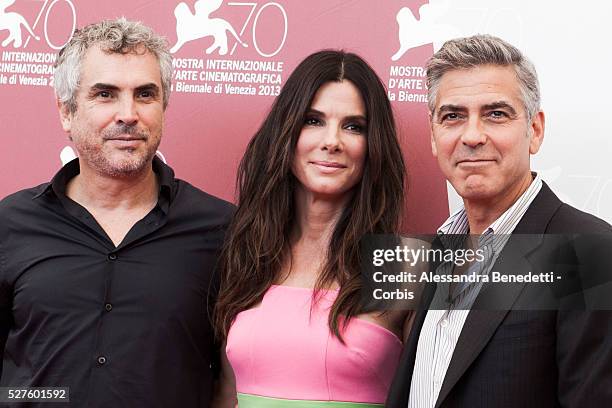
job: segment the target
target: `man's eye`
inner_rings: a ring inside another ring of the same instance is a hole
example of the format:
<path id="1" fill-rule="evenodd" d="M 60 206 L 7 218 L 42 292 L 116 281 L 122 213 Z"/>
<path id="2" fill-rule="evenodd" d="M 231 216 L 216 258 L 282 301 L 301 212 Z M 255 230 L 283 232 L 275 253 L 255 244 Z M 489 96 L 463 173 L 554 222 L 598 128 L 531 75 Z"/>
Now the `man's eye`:
<path id="1" fill-rule="evenodd" d="M 152 98 L 154 97 L 154 93 L 150 91 L 143 91 L 138 95 L 142 98 L 146 98 L 147 99 Z"/>
<path id="2" fill-rule="evenodd" d="M 112 95 L 110 91 L 99 91 L 96 95 L 97 97 L 104 98 L 110 98 Z"/>
<path id="3" fill-rule="evenodd" d="M 460 118 L 459 114 L 455 112 L 451 112 L 453 113 L 448 113 L 442 116 L 441 120 L 442 122 L 447 121 L 451 121 L 456 120 Z"/>
<path id="4" fill-rule="evenodd" d="M 500 119 L 508 117 L 508 116 L 505 112 L 501 111 L 491 111 L 489 114 L 489 116 L 495 119 Z"/>

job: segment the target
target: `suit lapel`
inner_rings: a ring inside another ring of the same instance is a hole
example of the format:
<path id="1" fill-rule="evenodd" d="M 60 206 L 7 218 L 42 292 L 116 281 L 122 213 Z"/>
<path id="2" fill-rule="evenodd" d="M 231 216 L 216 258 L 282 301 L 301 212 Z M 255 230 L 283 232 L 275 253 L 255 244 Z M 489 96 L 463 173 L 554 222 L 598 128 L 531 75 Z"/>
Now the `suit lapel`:
<path id="1" fill-rule="evenodd" d="M 435 407 L 439 407 L 461 377 L 488 343 L 498 327 L 511 309 L 525 286 L 523 283 L 496 285 L 484 285 L 467 317 L 458 340 L 447 371 Z M 525 240 L 525 236 L 515 240 L 511 238 L 493 266 L 492 271 L 499 271 L 505 274 L 513 274 L 522 271 L 531 270 L 531 265 L 526 258 L 527 254 L 538 247 L 541 241 L 541 236 L 536 236 L 531 240 Z M 513 256 L 503 256 L 509 253 Z"/>
<path id="2" fill-rule="evenodd" d="M 504 319 L 526 284 L 514 284 L 512 285 L 499 285 L 485 286 L 475 301 L 474 310 L 469 313 L 461 332 L 442 385 L 435 407 L 440 407 L 457 382 L 486 346 L 497 329 Z M 531 252 L 540 245 L 542 238 L 541 234 L 545 232 L 548 224 L 554 213 L 562 203 L 547 186 L 544 182 L 542 188 L 515 229 L 513 234 L 536 234 L 531 237 L 522 236 L 519 240 L 510 238 L 494 265 L 492 270 L 508 273 L 530 270 L 531 266 L 526 257 Z M 486 311 L 489 299 L 496 306 Z"/>

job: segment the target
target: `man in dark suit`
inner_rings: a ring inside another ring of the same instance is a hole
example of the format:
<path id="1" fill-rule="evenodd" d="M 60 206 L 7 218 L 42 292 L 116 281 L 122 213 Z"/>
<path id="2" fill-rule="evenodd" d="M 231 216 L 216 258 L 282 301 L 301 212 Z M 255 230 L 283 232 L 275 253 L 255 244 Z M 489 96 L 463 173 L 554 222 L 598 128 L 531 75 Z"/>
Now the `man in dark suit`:
<path id="1" fill-rule="evenodd" d="M 561 202 L 539 176 L 530 170 L 530 155 L 537 153 L 544 137 L 544 115 L 540 108 L 539 88 L 535 68 L 515 47 L 495 37 L 479 35 L 449 41 L 428 61 L 427 72 L 433 153 L 446 177 L 462 198 L 464 206 L 440 226 L 438 244 L 445 246 L 445 236 L 459 235 L 478 237 L 465 239 L 462 247 L 483 248 L 489 237 L 508 237 L 494 245 L 480 266 L 475 263 L 462 270 L 447 265 L 451 274 L 486 274 L 500 270 L 518 274 L 532 270 L 548 271 L 549 265 L 577 266 L 589 255 L 566 234 L 598 234 L 610 238 L 612 228 L 606 222 Z M 390 408 L 477 407 L 599 407 L 612 405 L 612 311 L 579 309 L 574 298 L 569 308 L 531 307 L 526 303 L 517 308 L 533 287 L 526 283 L 507 286 L 497 293 L 486 284 L 445 286 L 449 306 L 444 310 L 424 309 L 417 312 L 413 329 L 404 351 L 387 403 Z M 552 234 L 560 234 L 563 250 L 549 251 L 545 243 Z M 484 300 L 504 298 L 506 307 L 482 307 Z M 429 287 L 424 298 L 427 306 L 443 287 Z M 582 305 L 589 304 L 581 292 Z M 608 252 L 600 245 L 599 253 Z"/>

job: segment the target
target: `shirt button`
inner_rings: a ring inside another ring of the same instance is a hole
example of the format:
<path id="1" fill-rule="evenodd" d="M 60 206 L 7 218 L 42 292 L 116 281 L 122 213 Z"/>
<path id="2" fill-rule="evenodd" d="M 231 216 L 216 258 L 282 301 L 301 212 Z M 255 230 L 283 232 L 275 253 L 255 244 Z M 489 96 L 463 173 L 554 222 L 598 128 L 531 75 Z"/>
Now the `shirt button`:
<path id="1" fill-rule="evenodd" d="M 106 303 L 105 305 L 105 309 L 108 313 L 109 312 L 111 311 L 113 307 L 111 303 Z"/>
<path id="2" fill-rule="evenodd" d="M 106 361 L 106 357 L 102 356 L 99 356 L 97 359 L 97 361 L 99 365 L 103 365 L 105 364 L 107 360 Z"/>
<path id="3" fill-rule="evenodd" d="M 112 253 L 108 255 L 108 259 L 112 261 L 116 260 L 117 259 L 117 255 L 114 253 Z"/>
<path id="4" fill-rule="evenodd" d="M 448 321 L 447 319 L 443 319 L 440 323 L 440 326 L 444 328 L 448 326 Z"/>

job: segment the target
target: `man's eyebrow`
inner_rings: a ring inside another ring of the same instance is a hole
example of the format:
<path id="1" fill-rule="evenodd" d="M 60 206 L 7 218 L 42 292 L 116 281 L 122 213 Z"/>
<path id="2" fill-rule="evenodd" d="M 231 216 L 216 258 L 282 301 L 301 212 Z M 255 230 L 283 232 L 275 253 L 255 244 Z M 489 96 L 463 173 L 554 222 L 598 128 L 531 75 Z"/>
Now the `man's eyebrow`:
<path id="1" fill-rule="evenodd" d="M 518 114 L 517 113 L 513 106 L 509 103 L 505 101 L 495 101 L 497 102 L 490 103 L 482 106 L 481 110 L 486 111 L 500 109 L 507 109 L 511 116 L 515 116 Z"/>
<path id="2" fill-rule="evenodd" d="M 90 87 L 90 92 L 93 92 L 101 90 L 119 90 L 119 87 L 116 86 L 111 84 L 100 83 L 96 83 Z"/>
<path id="3" fill-rule="evenodd" d="M 446 112 L 466 112 L 467 108 L 464 106 L 460 105 L 448 104 L 444 104 L 439 107 L 434 113 L 434 117 L 437 121 L 440 117 L 440 115 L 444 114 Z"/>
<path id="4" fill-rule="evenodd" d="M 441 105 L 438 109 L 437 113 L 449 112 L 466 111 L 467 109 L 465 106 L 449 104 L 444 104 L 446 105 Z"/>
<path id="5" fill-rule="evenodd" d="M 109 90 L 113 90 L 115 91 L 120 89 L 118 86 L 110 84 L 102 83 L 96 83 L 90 87 L 90 91 Z M 159 92 L 160 89 L 158 85 L 154 83 L 147 83 L 136 88 L 136 91 L 151 90 L 156 91 L 154 92 Z"/>
<path id="6" fill-rule="evenodd" d="M 136 88 L 136 92 L 148 91 L 152 91 L 156 93 L 160 93 L 160 89 L 158 85 L 154 83 L 147 83 Z"/>

